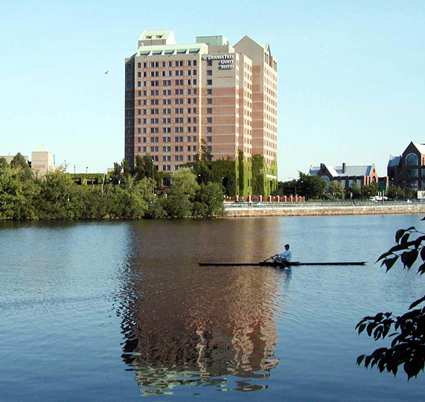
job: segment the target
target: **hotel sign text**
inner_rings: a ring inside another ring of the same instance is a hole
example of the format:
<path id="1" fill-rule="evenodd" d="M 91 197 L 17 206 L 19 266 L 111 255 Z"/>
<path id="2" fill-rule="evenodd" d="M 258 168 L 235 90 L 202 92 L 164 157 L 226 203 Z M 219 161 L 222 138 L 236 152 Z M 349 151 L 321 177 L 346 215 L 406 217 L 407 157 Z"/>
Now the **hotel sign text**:
<path id="1" fill-rule="evenodd" d="M 207 55 L 203 56 L 203 60 L 207 60 L 208 61 L 213 60 L 217 60 L 218 62 L 218 69 L 223 70 L 230 70 L 234 68 L 234 58 L 233 54 L 228 54 L 226 55 Z"/>

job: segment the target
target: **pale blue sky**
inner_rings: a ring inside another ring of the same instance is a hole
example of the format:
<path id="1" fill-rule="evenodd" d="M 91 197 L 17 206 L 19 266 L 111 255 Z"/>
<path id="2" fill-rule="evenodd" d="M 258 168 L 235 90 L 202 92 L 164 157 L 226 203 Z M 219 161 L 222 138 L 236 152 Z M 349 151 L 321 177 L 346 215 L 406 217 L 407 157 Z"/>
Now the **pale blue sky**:
<path id="1" fill-rule="evenodd" d="M 360 0 L 282 1 L 210 1 L 57 1 L 3 0 L 0 4 L 0 154 L 29 153 L 41 144 L 54 153 L 57 164 L 66 160 L 72 172 L 74 163 L 78 170 L 102 171 L 123 158 L 124 59 L 135 51 L 138 36 L 144 29 L 153 28 L 173 29 L 179 42 L 191 42 L 196 35 L 223 34 L 234 44 L 246 33 L 261 43 L 269 43 L 279 65 L 279 178 L 289 178 L 321 161 L 334 164 L 345 161 L 349 164 L 376 163 L 379 174 L 384 175 L 389 154 L 399 154 L 410 141 L 425 142 L 425 1 Z"/>

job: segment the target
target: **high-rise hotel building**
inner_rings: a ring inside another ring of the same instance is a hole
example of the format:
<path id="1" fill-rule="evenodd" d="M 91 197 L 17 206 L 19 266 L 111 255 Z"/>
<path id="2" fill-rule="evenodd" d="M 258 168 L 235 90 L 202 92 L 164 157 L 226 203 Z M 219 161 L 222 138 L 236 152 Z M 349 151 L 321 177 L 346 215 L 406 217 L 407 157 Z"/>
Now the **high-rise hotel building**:
<path id="1" fill-rule="evenodd" d="M 150 155 L 160 171 L 172 172 L 182 165 L 192 162 L 200 152 L 203 142 L 208 147 L 214 159 L 237 159 L 241 151 L 247 160 L 259 154 L 268 166 L 276 166 L 277 150 L 277 64 L 268 47 L 263 46 L 246 36 L 233 46 L 222 36 L 199 36 L 193 44 L 177 44 L 172 31 L 145 31 L 139 38 L 137 52 L 125 61 L 125 158 L 132 166 L 137 155 Z M 276 168 L 268 170 L 271 180 L 276 174 Z"/>

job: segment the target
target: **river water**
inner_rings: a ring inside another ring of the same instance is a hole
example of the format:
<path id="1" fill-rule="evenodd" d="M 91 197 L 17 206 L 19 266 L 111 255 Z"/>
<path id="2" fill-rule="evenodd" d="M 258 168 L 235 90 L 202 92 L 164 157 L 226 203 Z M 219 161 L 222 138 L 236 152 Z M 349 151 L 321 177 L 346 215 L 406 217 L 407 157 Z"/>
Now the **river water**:
<path id="1" fill-rule="evenodd" d="M 3 224 L 0 228 L 0 401 L 135 401 L 145 398 L 156 401 L 423 401 L 424 376 L 408 381 L 402 372 L 396 377 L 356 366 L 356 356 L 378 347 L 371 339 L 355 334 L 354 325 L 363 316 L 381 311 L 403 312 L 413 300 L 425 293 L 425 279 L 399 268 L 386 273 L 372 262 L 392 244 L 395 230 L 401 227 L 424 225 L 417 216 L 352 216 L 348 217 L 307 217 L 257 218 L 195 222 L 190 221 L 170 222 L 148 221 L 138 222 L 19 225 Z M 222 268 L 198 267 L 198 261 L 257 261 L 277 252 L 285 242 L 291 243 L 294 259 L 304 261 L 367 260 L 367 267 L 294 267 L 290 272 L 267 268 Z"/>

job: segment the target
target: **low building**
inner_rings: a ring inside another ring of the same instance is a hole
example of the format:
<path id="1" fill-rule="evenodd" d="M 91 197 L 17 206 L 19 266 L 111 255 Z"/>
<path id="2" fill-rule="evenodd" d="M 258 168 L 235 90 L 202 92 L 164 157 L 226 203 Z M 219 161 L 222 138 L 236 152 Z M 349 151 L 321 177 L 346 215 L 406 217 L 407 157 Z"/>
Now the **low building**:
<path id="1" fill-rule="evenodd" d="M 319 176 L 328 183 L 335 181 L 341 183 L 342 187 L 346 189 L 351 188 L 355 185 L 361 187 L 378 182 L 378 176 L 374 165 L 348 165 L 344 163 L 340 166 L 332 166 L 321 163 L 319 167 L 311 167 L 308 174 Z"/>
<path id="2" fill-rule="evenodd" d="M 31 164 L 31 168 L 36 175 L 44 175 L 55 170 L 53 154 L 45 150 L 38 150 L 32 152 Z"/>
<path id="3" fill-rule="evenodd" d="M 425 190 L 425 144 L 411 142 L 409 144 L 400 156 L 391 156 L 387 168 L 388 177 L 391 185 L 393 185 L 413 190 Z"/>

